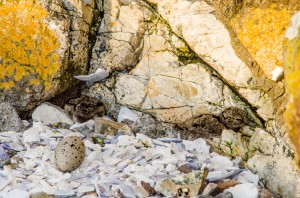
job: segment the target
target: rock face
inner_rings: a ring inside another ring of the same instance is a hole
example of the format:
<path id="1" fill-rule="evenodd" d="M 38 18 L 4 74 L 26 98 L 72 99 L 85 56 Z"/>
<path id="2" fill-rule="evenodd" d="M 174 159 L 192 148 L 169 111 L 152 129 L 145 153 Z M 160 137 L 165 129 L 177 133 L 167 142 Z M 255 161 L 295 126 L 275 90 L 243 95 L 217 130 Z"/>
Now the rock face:
<path id="1" fill-rule="evenodd" d="M 7 102 L 2 102 L 4 103 L 0 103 L 0 132 L 13 131 L 19 131 L 22 129 L 23 125 L 21 120 L 16 111 L 11 105 L 11 104 Z"/>
<path id="2" fill-rule="evenodd" d="M 33 121 L 41 122 L 45 125 L 52 125 L 58 123 L 64 123 L 69 125 L 73 125 L 74 123 L 72 119 L 66 114 L 65 114 L 63 109 L 60 108 L 49 103 L 44 103 L 42 104 L 36 108 L 32 114 L 32 117 Z"/>
<path id="3" fill-rule="evenodd" d="M 49 98 L 63 91 L 74 83 L 73 78 L 74 74 L 85 73 L 88 61 L 89 42 L 88 38 L 94 14 L 95 4 L 94 0 L 88 1 L 66 1 L 24 0 L 20 1 L 1 1 L 0 10 L 0 22 L 1 26 L 0 35 L 1 48 L 0 53 L 0 100 L 5 99 L 11 101 L 18 110 L 25 110 L 32 109 L 39 102 Z"/>
<path id="4" fill-rule="evenodd" d="M 286 37 L 284 44 L 285 49 L 284 52 L 284 63 L 286 71 L 285 80 L 286 78 L 286 86 L 288 93 L 289 91 L 288 105 L 286 113 L 286 119 L 288 126 L 289 134 L 291 139 L 295 146 L 297 154 L 297 158 L 296 162 L 299 168 L 300 166 L 300 132 L 299 125 L 300 127 L 299 115 L 300 93 L 299 95 L 300 82 L 299 75 L 298 77 L 300 71 L 299 66 L 300 62 L 299 58 L 300 54 L 299 48 L 300 44 L 300 35 L 299 31 L 300 25 L 300 11 L 293 16 L 290 26 L 287 30 L 285 37 Z"/>
<path id="5" fill-rule="evenodd" d="M 294 148 L 292 142 L 296 145 L 296 150 L 300 154 L 299 137 L 298 105 L 299 95 L 298 69 L 299 61 L 299 14 L 295 15 L 290 26 L 287 30 L 284 49 L 282 45 L 285 31 L 293 14 L 300 9 L 299 0 L 274 0 L 263 2 L 259 0 L 244 1 L 220 0 L 143 0 L 63 1 L 20 1 L 0 2 L 0 24 L 4 24 L 0 31 L 0 41 L 4 44 L 0 51 L 0 99 L 10 100 L 21 110 L 32 108 L 35 104 L 60 92 L 71 84 L 73 75 L 84 74 L 88 64 L 90 74 L 101 68 L 110 73 L 109 78 L 84 89 L 82 94 L 96 99 L 102 102 L 108 115 L 117 119 L 120 109 L 124 106 L 134 110 L 139 116 L 132 129 L 150 136 L 173 134 L 178 131 L 169 128 L 178 126 L 188 132 L 187 137 L 197 138 L 205 133 L 209 137 L 222 136 L 213 141 L 218 148 L 230 156 L 241 156 L 251 170 L 255 170 L 267 187 L 285 197 L 296 197 L 300 192 L 299 175 L 294 162 Z M 284 117 L 286 101 L 285 82 L 289 93 L 289 105 L 286 115 L 291 142 L 288 137 Z M 90 32 L 97 12 L 101 11 L 101 18 Z M 88 57 L 89 41 L 91 45 L 91 57 Z M 13 21 L 15 25 L 9 25 L 6 21 Z M 35 27 L 28 31 L 28 26 Z M 95 39 L 92 32 L 97 32 Z M 285 180 L 277 179 L 289 177 Z M 285 55 L 282 61 L 283 50 Z"/>
<path id="6" fill-rule="evenodd" d="M 293 13 L 299 8 L 296 1 L 281 1 L 263 2 L 254 0 L 249 2 L 237 1 L 204 1 L 188 0 L 112 1 L 104 0 L 103 8 L 104 16 L 98 31 L 97 40 L 93 48 L 90 64 L 91 72 L 95 72 L 98 68 L 102 68 L 114 74 L 102 84 L 97 83 L 83 91 L 83 94 L 103 101 L 108 113 L 115 118 L 121 106 L 126 106 L 132 109 L 149 114 L 158 121 L 173 124 L 177 126 L 187 125 L 189 120 L 191 127 L 195 122 L 202 130 L 207 129 L 205 119 L 199 119 L 205 115 L 213 118 L 217 130 L 216 135 L 220 135 L 224 128 L 231 129 L 218 144 L 228 155 L 241 157 L 245 160 L 249 160 L 249 166 L 258 172 L 260 177 L 270 189 L 284 196 L 295 196 L 300 191 L 294 187 L 298 185 L 299 173 L 293 163 L 277 162 L 270 168 L 274 177 L 267 178 L 266 172 L 266 166 L 254 166 L 260 163 L 257 154 L 270 165 L 278 159 L 293 160 L 293 148 L 286 134 L 286 128 L 283 117 L 285 106 L 285 95 L 283 75 L 282 50 L 281 44 L 283 40 L 285 30 Z M 288 182 L 274 179 L 283 177 L 279 167 L 284 167 L 294 173 L 289 175 L 293 187 L 289 186 Z M 263 132 L 251 129 L 258 126 L 264 128 Z M 229 149 L 226 141 L 230 141 L 233 147 Z M 240 109 L 240 112 L 231 109 Z"/>

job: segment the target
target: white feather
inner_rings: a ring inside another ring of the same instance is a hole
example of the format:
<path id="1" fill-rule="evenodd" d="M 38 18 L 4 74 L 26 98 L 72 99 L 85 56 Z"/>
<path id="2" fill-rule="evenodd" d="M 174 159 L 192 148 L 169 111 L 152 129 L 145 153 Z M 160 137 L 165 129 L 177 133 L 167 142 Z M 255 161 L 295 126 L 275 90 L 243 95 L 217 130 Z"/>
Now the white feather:
<path id="1" fill-rule="evenodd" d="M 271 78 L 273 81 L 277 81 L 281 79 L 283 76 L 283 71 L 284 73 L 283 68 L 279 67 L 277 67 L 272 71 Z"/>
<path id="2" fill-rule="evenodd" d="M 86 75 L 84 75 L 74 76 L 74 78 L 90 83 L 103 80 L 104 79 L 108 77 L 109 75 L 110 74 L 103 69 L 102 68 L 98 68 L 95 73 L 90 74 Z"/>

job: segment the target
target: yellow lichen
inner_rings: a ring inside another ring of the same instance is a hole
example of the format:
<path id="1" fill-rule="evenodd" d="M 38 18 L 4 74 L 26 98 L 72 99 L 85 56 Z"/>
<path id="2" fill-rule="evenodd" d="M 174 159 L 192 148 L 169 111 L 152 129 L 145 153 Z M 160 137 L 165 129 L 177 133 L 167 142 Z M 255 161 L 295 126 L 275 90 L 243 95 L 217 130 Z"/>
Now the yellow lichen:
<path id="1" fill-rule="evenodd" d="M 267 77 L 271 79 L 272 73 L 276 67 L 282 67 L 282 43 L 284 39 L 284 34 L 287 27 L 290 21 L 293 11 L 282 8 L 281 9 L 279 5 L 274 4 L 268 8 L 247 8 L 243 13 L 239 14 L 231 20 L 231 24 L 241 42 L 247 49 L 263 70 Z"/>
<path id="2" fill-rule="evenodd" d="M 39 84 L 43 84 L 48 90 L 51 86 L 51 81 L 53 77 L 57 72 L 61 65 L 60 57 L 56 51 L 60 46 L 60 45 L 55 34 L 43 21 L 48 14 L 47 10 L 40 6 L 36 0 L 22 0 L 18 1 L 8 0 L 4 1 L 0 0 L 0 63 L 0 89 L 8 89 L 14 86 L 19 81 L 25 77 L 30 76 L 29 82 L 34 85 Z"/>
<path id="3" fill-rule="evenodd" d="M 297 156 L 296 161 L 299 167 L 300 167 L 300 122 L 300 73 L 300 35 L 298 38 L 291 40 L 286 39 L 284 42 L 284 58 L 283 60 L 286 72 L 285 78 L 286 80 L 286 86 L 289 96 L 287 108 L 285 114 L 285 118 L 288 128 L 289 135 L 291 140 L 295 146 Z"/>

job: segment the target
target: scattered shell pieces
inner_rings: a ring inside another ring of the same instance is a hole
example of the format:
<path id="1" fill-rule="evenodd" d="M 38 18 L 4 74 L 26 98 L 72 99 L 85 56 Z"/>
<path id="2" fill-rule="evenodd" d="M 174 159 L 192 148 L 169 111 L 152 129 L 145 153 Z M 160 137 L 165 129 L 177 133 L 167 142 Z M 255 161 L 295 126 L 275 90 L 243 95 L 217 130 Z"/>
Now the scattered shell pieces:
<path id="1" fill-rule="evenodd" d="M 119 131 L 116 135 L 108 135 L 94 134 L 94 139 L 98 138 L 101 144 L 97 141 L 93 144 L 93 140 L 78 132 L 87 129 L 92 130 L 93 121 L 89 121 L 81 125 L 74 125 L 69 129 L 53 128 L 46 126 L 41 122 L 33 122 L 30 128 L 22 133 L 8 132 L 0 133 L 1 148 L 6 152 L 11 151 L 15 152 L 10 165 L 4 165 L 0 172 L 0 197 L 28 197 L 37 193 L 43 192 L 50 196 L 59 197 L 145 197 L 152 196 L 156 197 L 169 196 L 175 196 L 178 188 L 189 188 L 191 196 L 197 195 L 201 183 L 204 167 L 209 171 L 206 181 L 202 181 L 207 185 L 212 182 L 217 184 L 216 188 L 224 190 L 224 197 L 236 197 L 236 194 L 243 190 L 253 197 L 257 191 L 257 176 L 247 170 L 239 168 L 239 160 L 232 160 L 216 153 L 210 152 L 210 148 L 202 138 L 192 141 L 182 140 L 178 138 L 166 138 L 153 139 L 143 134 L 129 135 Z M 228 180 L 233 181 L 232 185 L 220 185 Z M 18 163 L 16 167 L 11 165 Z M 211 192 L 207 188 L 205 192 Z"/>

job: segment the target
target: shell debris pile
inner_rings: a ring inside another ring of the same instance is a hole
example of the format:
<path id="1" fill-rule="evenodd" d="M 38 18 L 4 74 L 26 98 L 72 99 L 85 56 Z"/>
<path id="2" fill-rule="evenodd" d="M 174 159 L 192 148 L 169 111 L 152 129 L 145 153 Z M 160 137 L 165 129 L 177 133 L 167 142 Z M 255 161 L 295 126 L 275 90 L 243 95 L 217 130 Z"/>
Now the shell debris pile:
<path id="1" fill-rule="evenodd" d="M 120 132 L 114 136 L 103 136 L 102 144 L 94 143 L 91 138 L 80 133 L 84 127 L 77 127 L 71 126 L 67 128 L 53 128 L 46 126 L 41 122 L 33 122 L 31 127 L 21 133 L 11 131 L 0 133 L 0 137 L 2 152 L 12 153 L 10 163 L 7 163 L 8 155 L 1 155 L 5 162 L 0 170 L 0 197 L 6 198 L 11 197 L 29 197 L 41 192 L 58 197 L 146 197 L 150 196 L 154 197 L 175 196 L 179 188 L 189 188 L 192 197 L 196 195 L 201 184 L 202 172 L 201 167 L 208 167 L 209 172 L 205 182 L 214 184 L 220 188 L 219 183 L 231 181 L 230 185 L 226 189 L 222 189 L 226 195 L 255 198 L 259 192 L 259 183 L 258 176 L 249 171 L 239 167 L 241 160 L 238 158 L 233 160 L 210 151 L 210 148 L 203 139 L 191 141 L 174 138 L 163 138 L 153 139 L 143 134 L 139 133 L 133 136 Z M 207 190 L 213 186 L 208 184 L 203 193 L 212 192 L 212 190 Z M 213 197 L 218 196 L 207 193 L 206 197 Z M 72 161 L 72 159 L 84 159 L 82 163 L 78 160 Z M 88 121 L 89 126 L 94 122 Z"/>

